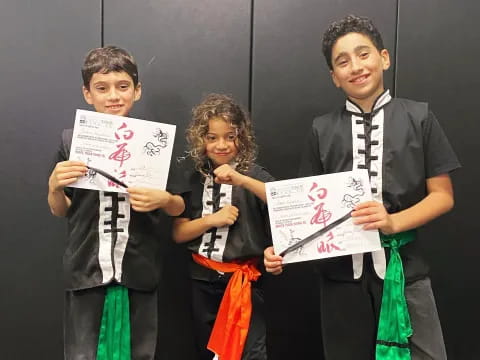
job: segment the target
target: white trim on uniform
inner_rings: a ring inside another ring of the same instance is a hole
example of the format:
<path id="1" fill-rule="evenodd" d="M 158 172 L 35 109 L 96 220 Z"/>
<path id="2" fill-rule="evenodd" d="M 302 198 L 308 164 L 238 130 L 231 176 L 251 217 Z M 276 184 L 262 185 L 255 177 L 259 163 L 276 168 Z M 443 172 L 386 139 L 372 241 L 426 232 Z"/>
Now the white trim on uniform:
<path id="1" fill-rule="evenodd" d="M 216 237 L 214 238 L 211 231 L 203 234 L 201 243 L 197 252 L 204 257 L 204 253 L 203 249 L 210 247 L 211 242 L 213 242 L 216 250 L 212 252 L 210 256 L 206 256 L 216 261 L 222 262 L 229 231 L 229 226 L 227 226 L 216 229 Z M 215 200 L 213 194 L 214 193 L 213 188 L 214 182 L 212 176 L 208 176 L 205 180 L 202 198 L 203 208 L 202 213 L 202 217 L 212 214 L 213 212 Z M 232 185 L 225 184 L 221 184 L 220 191 L 219 208 L 223 207 L 226 205 L 231 204 L 232 200 Z"/>
<path id="2" fill-rule="evenodd" d="M 383 145 L 384 123 L 384 111 L 383 106 L 391 101 L 391 96 L 387 89 L 375 102 L 372 111 L 373 116 L 371 120 L 372 129 L 370 135 L 371 144 L 370 147 L 370 168 L 368 169 L 371 175 L 370 180 L 371 188 L 377 191 L 372 194 L 373 200 L 383 203 L 382 193 L 383 185 Z M 351 112 L 353 161 L 352 168 L 355 169 L 366 166 L 365 132 L 363 123 L 364 113 L 356 104 L 347 99 L 346 104 L 346 109 Z M 375 271 L 380 278 L 384 279 L 386 268 L 386 258 L 384 249 L 372 252 L 372 258 Z M 361 277 L 363 270 L 363 254 L 353 254 L 352 258 L 354 279 L 357 279 Z"/>
<path id="3" fill-rule="evenodd" d="M 112 230 L 112 211 L 113 209 L 112 196 L 106 196 L 104 191 L 99 191 L 99 208 L 98 231 L 99 246 L 98 257 L 99 264 L 102 274 L 102 284 L 110 282 L 114 275 L 112 263 L 111 251 L 112 245 L 112 232 L 107 230 Z"/>
<path id="4" fill-rule="evenodd" d="M 129 239 L 130 208 L 129 194 L 118 194 L 119 198 L 118 203 L 118 207 L 117 222 L 116 226 L 117 230 L 117 239 L 113 251 L 113 255 L 115 267 L 115 279 L 119 282 L 121 282 L 122 274 L 122 269 L 123 259 L 126 251 L 126 247 Z M 121 196 L 125 198 L 125 200 L 120 200 Z"/>
<path id="5" fill-rule="evenodd" d="M 365 157 L 365 141 L 359 138 L 359 136 L 365 136 L 364 132 L 363 117 L 354 114 L 353 113 L 351 117 L 352 139 L 353 161 L 352 168 L 357 169 L 360 165 L 364 166 L 366 162 Z M 352 258 L 354 279 L 358 279 L 361 277 L 363 270 L 363 253 L 361 254 L 353 254 Z M 350 106 L 349 112 L 353 110 L 358 111 L 355 106 L 355 105 L 347 101 L 347 110 Z"/>
<path id="6" fill-rule="evenodd" d="M 378 190 L 372 194 L 373 199 L 379 203 L 383 203 L 383 175 L 383 144 L 384 122 L 384 109 L 382 108 L 376 113 L 372 119 L 372 124 L 371 139 L 372 143 L 370 153 L 372 157 L 370 164 L 370 171 L 375 172 L 376 175 L 370 177 L 371 187 Z M 372 258 L 375 271 L 380 278 L 384 280 L 386 269 L 386 257 L 384 249 L 381 249 L 376 251 L 372 252 Z"/>

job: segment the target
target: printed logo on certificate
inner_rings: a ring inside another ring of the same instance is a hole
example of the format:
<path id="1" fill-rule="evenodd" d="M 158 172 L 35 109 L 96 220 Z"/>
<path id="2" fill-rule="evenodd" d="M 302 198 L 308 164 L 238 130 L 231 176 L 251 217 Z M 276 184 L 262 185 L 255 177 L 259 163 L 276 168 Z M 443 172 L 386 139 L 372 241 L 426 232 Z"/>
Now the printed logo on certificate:
<path id="1" fill-rule="evenodd" d="M 356 205 L 372 199 L 368 174 L 366 169 L 332 174 L 272 182 L 266 184 L 267 199 L 273 242 L 275 253 L 284 256 L 283 263 L 289 263 L 369 252 L 381 249 L 378 230 L 363 230 L 361 225 L 354 225 L 350 213 Z"/>
<path id="2" fill-rule="evenodd" d="M 127 186 L 137 186 L 164 190 L 167 183 L 176 127 L 172 125 L 83 110 L 77 110 L 69 159 L 84 162 L 88 168 L 88 172 L 86 176 L 70 186 L 72 187 L 117 192 L 126 192 Z"/>

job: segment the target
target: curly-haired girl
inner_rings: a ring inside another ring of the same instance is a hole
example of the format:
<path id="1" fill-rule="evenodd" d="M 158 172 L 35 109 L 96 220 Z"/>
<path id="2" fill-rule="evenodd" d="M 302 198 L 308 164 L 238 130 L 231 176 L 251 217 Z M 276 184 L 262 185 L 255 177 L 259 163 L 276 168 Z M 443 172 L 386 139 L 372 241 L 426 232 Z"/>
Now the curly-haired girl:
<path id="1" fill-rule="evenodd" d="M 261 274 L 256 267 L 257 261 L 271 242 L 268 226 L 265 187 L 264 182 L 273 180 L 270 174 L 254 163 L 256 148 L 251 122 L 246 112 L 227 95 L 209 94 L 193 111 L 192 121 L 187 130 L 187 139 L 190 146 L 189 154 L 194 163 L 194 170 L 187 172 L 189 191 L 182 194 L 186 205 L 185 212 L 174 221 L 173 235 L 175 242 L 187 242 L 192 255 L 191 269 L 194 322 L 199 359 L 212 360 L 214 351 L 221 360 L 266 359 L 265 338 L 265 326 L 263 314 L 263 297 L 258 279 Z"/>

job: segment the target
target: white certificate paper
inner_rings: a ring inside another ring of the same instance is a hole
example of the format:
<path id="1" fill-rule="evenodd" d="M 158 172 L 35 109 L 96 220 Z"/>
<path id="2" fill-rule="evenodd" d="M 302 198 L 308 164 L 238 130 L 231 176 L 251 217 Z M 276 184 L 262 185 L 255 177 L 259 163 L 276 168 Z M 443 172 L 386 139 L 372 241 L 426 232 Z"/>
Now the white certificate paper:
<path id="1" fill-rule="evenodd" d="M 346 215 L 358 204 L 372 199 L 367 170 L 359 170 L 332 174 L 272 182 L 266 184 L 267 200 L 274 248 L 275 254 L 279 254 L 290 246 L 298 242 Z M 304 261 L 373 251 L 381 249 L 378 230 L 364 231 L 360 225 L 354 225 L 352 218 L 348 219 L 324 234 L 312 240 L 296 250 L 285 255 L 283 262 L 288 263 Z"/>
<path id="2" fill-rule="evenodd" d="M 137 186 L 164 190 L 166 187 L 176 127 L 172 125 L 101 113 L 83 110 L 77 110 L 69 159 L 83 162 L 93 168 L 98 169 L 114 177 L 128 186 Z M 90 168 L 87 175 L 70 186 L 81 188 L 117 192 L 126 192 L 125 188 Z"/>

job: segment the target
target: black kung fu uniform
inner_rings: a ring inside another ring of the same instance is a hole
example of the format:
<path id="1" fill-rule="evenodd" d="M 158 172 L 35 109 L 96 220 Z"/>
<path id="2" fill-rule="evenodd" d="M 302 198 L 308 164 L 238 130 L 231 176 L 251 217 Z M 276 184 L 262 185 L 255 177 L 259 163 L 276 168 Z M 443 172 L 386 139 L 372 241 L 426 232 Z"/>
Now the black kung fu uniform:
<path id="1" fill-rule="evenodd" d="M 92 360 L 96 358 L 99 329 L 101 320 L 106 286 L 110 284 L 121 284 L 129 289 L 131 330 L 132 359 L 154 359 L 157 336 L 157 286 L 160 274 L 159 246 L 163 236 L 160 230 L 161 215 L 159 210 L 143 213 L 137 212 L 131 209 L 127 194 L 89 190 L 77 188 L 65 188 L 65 194 L 72 200 L 66 216 L 68 223 L 68 236 L 64 258 L 64 271 L 66 286 L 65 311 L 65 360 Z M 68 160 L 73 129 L 63 131 L 61 146 L 57 154 L 56 162 Z"/>
<path id="2" fill-rule="evenodd" d="M 458 161 L 449 143 L 435 117 L 426 104 L 404 99 L 392 99 L 387 90 L 375 102 L 371 113 L 365 113 L 355 104 L 348 100 L 342 109 L 314 119 L 300 169 L 300 176 L 307 176 L 334 173 L 356 169 L 368 169 L 370 177 L 373 199 L 383 203 L 389 213 L 395 213 L 410 207 L 422 200 L 426 195 L 426 179 L 451 172 L 460 166 Z M 388 258 L 388 249 L 371 253 L 340 257 L 319 261 L 317 265 L 321 288 L 321 310 L 325 355 L 327 360 L 373 359 L 375 339 L 382 293 L 383 279 Z M 411 340 L 412 358 L 415 359 L 415 346 L 433 354 L 445 352 L 436 310 L 428 321 L 436 323 L 420 323 L 416 318 L 416 310 L 409 298 L 409 287 L 426 280 L 425 289 L 435 308 L 428 277 L 428 267 L 418 253 L 418 238 L 400 249 L 407 284 L 406 293 L 414 334 Z M 434 327 L 438 324 L 438 334 L 430 334 L 429 339 L 419 339 L 419 345 L 415 344 L 417 338 L 426 331 L 426 327 Z M 414 303 L 423 304 L 429 299 L 415 298 Z M 441 350 L 427 350 L 436 346 Z M 439 355 L 435 359 L 444 358 Z"/>
<path id="3" fill-rule="evenodd" d="M 271 244 L 271 237 L 269 229 L 266 204 L 252 193 L 242 187 L 214 184 L 211 177 L 205 179 L 199 172 L 191 171 L 186 174 L 189 191 L 182 194 L 185 201 L 186 209 L 179 217 L 193 220 L 215 212 L 224 205 L 231 204 L 239 208 L 239 215 L 236 222 L 231 227 L 214 228 L 198 238 L 188 243 L 188 249 L 210 259 L 221 262 L 243 261 L 254 258 L 262 258 L 264 249 Z M 192 281 L 193 306 L 194 322 L 199 358 L 211 360 L 214 355 L 206 348 L 221 299 L 231 274 L 222 274 L 199 265 L 192 260 L 190 266 Z M 266 359 L 265 336 L 265 323 L 263 313 L 263 296 L 260 283 L 262 278 L 252 284 L 252 314 L 249 331 L 242 359 Z M 264 182 L 274 181 L 273 177 L 262 168 L 257 165 L 253 164 L 246 175 Z"/>

